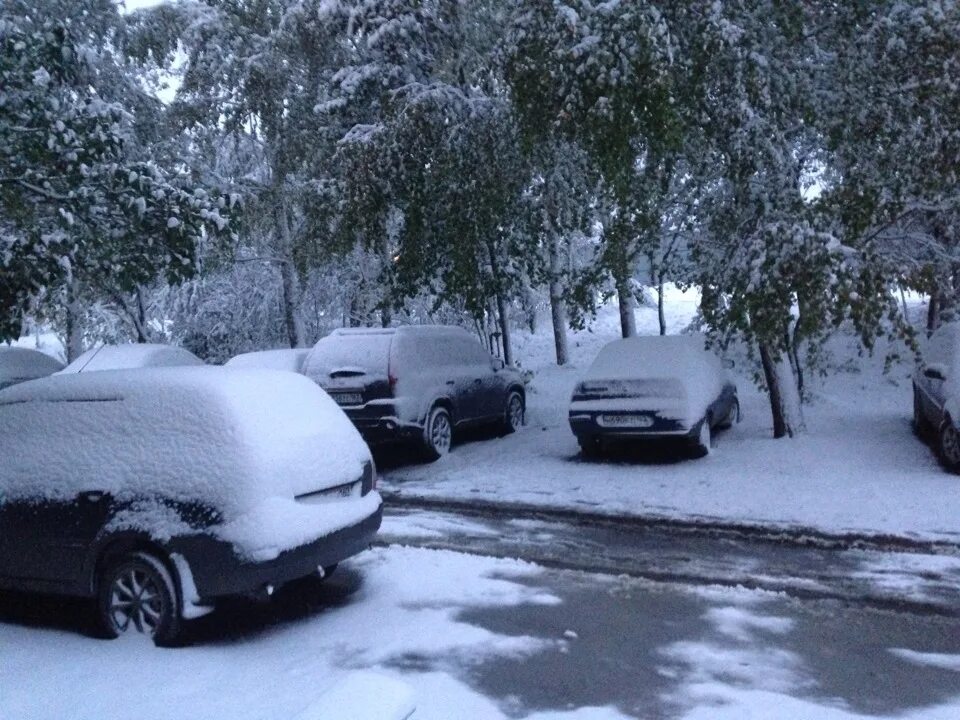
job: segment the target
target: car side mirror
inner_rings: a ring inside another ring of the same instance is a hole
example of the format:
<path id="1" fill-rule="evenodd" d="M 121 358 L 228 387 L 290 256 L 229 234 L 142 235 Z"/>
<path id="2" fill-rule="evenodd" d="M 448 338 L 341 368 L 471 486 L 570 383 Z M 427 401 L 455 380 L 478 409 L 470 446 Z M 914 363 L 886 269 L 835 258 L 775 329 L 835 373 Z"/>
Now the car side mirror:
<path id="1" fill-rule="evenodd" d="M 492 366 L 495 371 L 501 370 L 505 368 L 505 363 L 502 359 L 494 357 L 492 360 Z"/>
<path id="2" fill-rule="evenodd" d="M 924 376 L 930 379 L 940 380 L 942 381 L 946 380 L 946 371 L 945 367 L 939 364 L 931 364 L 926 367 L 923 372 Z"/>
<path id="3" fill-rule="evenodd" d="M 735 362 L 731 359 L 724 358 L 722 361 L 722 364 L 725 369 L 733 369 L 735 366 Z"/>

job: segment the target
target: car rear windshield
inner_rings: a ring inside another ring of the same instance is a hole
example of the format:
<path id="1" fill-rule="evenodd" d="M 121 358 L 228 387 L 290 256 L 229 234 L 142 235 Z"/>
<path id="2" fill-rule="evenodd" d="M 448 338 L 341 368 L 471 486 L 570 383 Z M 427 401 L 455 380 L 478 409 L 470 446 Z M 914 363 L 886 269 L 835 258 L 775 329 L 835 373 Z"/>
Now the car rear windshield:
<path id="1" fill-rule="evenodd" d="M 319 341 L 307 358 L 304 368 L 305 374 L 311 377 L 335 376 L 340 373 L 353 374 L 360 372 L 370 375 L 381 375 L 386 377 L 388 371 L 391 342 L 395 336 L 391 333 L 375 334 L 353 334 L 332 335 Z"/>

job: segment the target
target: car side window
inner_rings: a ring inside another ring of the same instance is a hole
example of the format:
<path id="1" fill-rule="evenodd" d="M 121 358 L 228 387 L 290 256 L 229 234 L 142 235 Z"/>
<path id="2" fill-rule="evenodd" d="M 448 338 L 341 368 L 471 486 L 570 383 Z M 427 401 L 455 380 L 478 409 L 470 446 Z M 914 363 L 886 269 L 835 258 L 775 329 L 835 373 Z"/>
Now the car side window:
<path id="1" fill-rule="evenodd" d="M 960 349 L 957 344 L 960 340 L 960 334 L 957 327 L 952 325 L 946 325 L 937 330 L 930 339 L 924 355 L 924 363 L 926 367 L 936 367 L 950 377 L 957 377 L 960 372 Z"/>

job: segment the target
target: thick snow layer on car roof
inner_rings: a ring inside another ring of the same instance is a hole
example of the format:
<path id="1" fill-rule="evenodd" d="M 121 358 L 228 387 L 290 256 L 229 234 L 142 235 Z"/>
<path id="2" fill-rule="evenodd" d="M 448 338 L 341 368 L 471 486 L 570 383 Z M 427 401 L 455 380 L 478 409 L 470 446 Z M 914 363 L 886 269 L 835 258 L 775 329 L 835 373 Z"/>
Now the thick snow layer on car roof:
<path id="1" fill-rule="evenodd" d="M 615 341 L 604 346 L 588 370 L 586 377 L 592 379 L 608 379 L 684 378 L 694 373 L 709 369 L 714 372 L 722 369 L 718 358 L 705 349 L 705 339 L 701 334 L 686 335 L 634 337 Z"/>
<path id="2" fill-rule="evenodd" d="M 90 349 L 65 368 L 62 373 L 74 373 L 98 371 L 158 367 L 203 365 L 203 361 L 185 349 L 174 346 L 147 343 L 143 344 L 108 345 Z"/>
<path id="3" fill-rule="evenodd" d="M 245 517 L 270 518 L 276 528 L 292 518 L 294 526 L 283 538 L 290 548 L 340 529 L 351 513 L 346 507 L 324 514 L 320 505 L 307 522 L 294 508 L 294 497 L 358 480 L 371 454 L 358 433 L 334 402 L 316 385 L 300 375 L 287 372 L 199 367 L 182 367 L 58 375 L 0 390 L 0 494 L 8 498 L 70 499 L 80 492 L 98 488 L 123 501 L 162 496 L 178 501 L 207 503 L 221 512 L 225 528 L 234 528 L 229 537 L 241 552 L 262 558 L 283 549 L 277 541 L 267 549 L 262 536 Z M 155 526 L 141 528 L 159 537 L 183 530 L 169 527 L 162 512 L 143 514 Z"/>
<path id="4" fill-rule="evenodd" d="M 62 363 L 44 353 L 34 350 L 16 347 L 0 347 L 0 387 L 17 382 L 44 377 L 62 369 Z"/>
<path id="5" fill-rule="evenodd" d="M 253 352 L 237 355 L 226 362 L 224 366 L 232 368 L 253 368 L 279 370 L 295 372 L 300 372 L 306 357 L 310 352 L 310 348 L 301 348 L 291 349 L 287 348 Z"/>
<path id="6" fill-rule="evenodd" d="M 338 333 L 332 334 L 318 341 L 305 360 L 302 371 L 308 377 L 319 382 L 338 372 L 354 374 L 387 377 L 391 347 L 395 333 L 383 332 L 371 332 L 367 333 Z"/>
<path id="7" fill-rule="evenodd" d="M 661 381 L 670 388 L 671 400 L 669 414 L 691 425 L 703 417 L 709 405 L 720 395 L 725 379 L 725 374 L 720 359 L 705 348 L 705 337 L 699 334 L 686 335 L 634 337 L 615 341 L 603 347 L 584 377 L 584 381 L 639 380 Z M 678 404 L 676 395 L 685 395 Z M 682 393 L 674 391 L 682 386 Z M 611 410 L 628 408 L 618 408 L 611 405 Z"/>

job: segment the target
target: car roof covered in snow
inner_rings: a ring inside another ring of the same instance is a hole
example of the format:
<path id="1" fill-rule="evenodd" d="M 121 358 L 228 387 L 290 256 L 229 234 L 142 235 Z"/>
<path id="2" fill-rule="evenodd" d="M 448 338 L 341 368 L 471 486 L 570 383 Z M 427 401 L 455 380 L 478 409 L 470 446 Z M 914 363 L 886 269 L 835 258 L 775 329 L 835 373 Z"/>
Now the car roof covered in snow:
<path id="1" fill-rule="evenodd" d="M 206 502 L 228 516 L 246 511 L 250 505 L 269 497 L 287 499 L 342 484 L 360 476 L 370 457 L 367 446 L 341 410 L 317 385 L 298 374 L 268 370 L 232 370 L 206 366 L 109 371 L 56 375 L 0 390 L 0 496 L 13 497 L 69 498 L 84 490 L 98 489 L 120 497 L 154 497 L 158 493 L 177 500 Z"/>
<path id="2" fill-rule="evenodd" d="M 236 368 L 256 368 L 300 372 L 306 357 L 310 352 L 310 348 L 285 348 L 259 351 L 240 354 L 232 358 L 225 363 L 225 367 Z"/>
<path id="3" fill-rule="evenodd" d="M 706 373 L 722 374 L 722 363 L 716 355 L 705 349 L 706 338 L 701 334 L 688 335 L 644 336 L 616 340 L 603 347 L 586 374 L 586 379 L 625 379 L 670 378 L 686 379 Z"/>
<path id="4" fill-rule="evenodd" d="M 66 367 L 62 372 L 66 374 L 72 373 L 156 367 L 203 365 L 203 361 L 185 349 L 175 346 L 161 344 L 139 343 L 140 344 L 106 345 L 90 349 Z"/>
<path id="5" fill-rule="evenodd" d="M 459 326 L 451 325 L 404 325 L 390 328 L 339 328 L 332 331 L 327 337 L 338 336 L 390 335 L 400 334 L 407 335 L 413 335 L 470 334 L 468 330 Z"/>
<path id="6" fill-rule="evenodd" d="M 5 347 L 0 347 L 0 388 L 11 384 L 44 377 L 63 369 L 63 364 L 51 356 L 36 350 L 17 347 Z"/>

